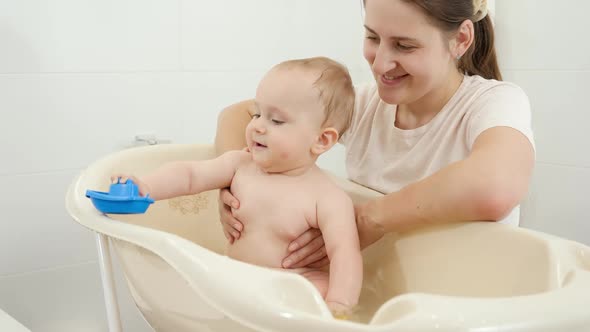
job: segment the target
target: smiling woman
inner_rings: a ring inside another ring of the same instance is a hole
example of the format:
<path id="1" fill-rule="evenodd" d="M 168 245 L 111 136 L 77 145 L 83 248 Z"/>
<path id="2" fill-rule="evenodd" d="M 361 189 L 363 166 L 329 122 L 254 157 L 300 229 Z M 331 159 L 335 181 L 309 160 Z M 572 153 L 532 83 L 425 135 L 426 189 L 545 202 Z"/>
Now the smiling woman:
<path id="1" fill-rule="evenodd" d="M 387 195 L 356 205 L 356 218 L 361 244 L 365 247 L 380 239 L 386 232 L 397 232 L 429 225 L 458 221 L 497 221 L 514 225 L 519 224 L 519 204 L 527 191 L 534 162 L 534 145 L 528 98 L 517 85 L 502 82 L 496 59 L 493 32 L 486 1 L 480 0 L 445 1 L 401 0 L 364 0 L 364 26 L 366 31 L 363 54 L 374 76 L 374 81 L 356 86 L 356 101 L 351 126 L 339 140 L 345 145 L 348 177 L 355 182 Z M 217 151 L 223 151 L 245 145 L 243 137 L 250 101 L 229 106 L 220 114 L 216 139 Z M 291 254 L 284 260 L 284 266 L 300 267 L 326 265 L 326 257 L 322 253 L 322 238 L 318 231 L 307 231 L 290 245 Z M 227 190 L 221 192 L 221 218 L 223 225 L 238 234 L 244 227 L 226 206 L 239 203 Z"/>
<path id="2" fill-rule="evenodd" d="M 430 117 L 437 113 L 457 89 L 464 75 L 479 75 L 487 79 L 501 80 L 493 45 L 493 33 L 490 17 L 481 14 L 488 9 L 480 9 L 486 2 L 479 2 L 477 8 L 466 1 L 450 4 L 446 1 L 366 1 L 364 57 L 371 66 L 379 87 L 380 97 L 389 104 L 406 105 L 419 101 L 430 101 L 428 108 Z M 428 93 L 437 92 L 439 96 L 422 98 Z M 456 62 L 455 69 L 448 67 L 451 62 Z M 423 120 L 424 124 L 429 121 L 428 117 Z M 395 26 L 388 22 L 395 21 Z M 423 116 L 426 111 L 419 111 Z M 446 85 L 446 89 L 438 88 Z"/>

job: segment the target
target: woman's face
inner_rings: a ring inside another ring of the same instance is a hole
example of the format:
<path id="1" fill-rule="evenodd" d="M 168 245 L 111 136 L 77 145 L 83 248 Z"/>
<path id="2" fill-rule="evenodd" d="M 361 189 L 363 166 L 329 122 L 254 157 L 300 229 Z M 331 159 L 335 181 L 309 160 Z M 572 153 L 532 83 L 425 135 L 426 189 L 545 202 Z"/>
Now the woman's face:
<path id="1" fill-rule="evenodd" d="M 388 104 L 410 104 L 419 100 L 435 90 L 448 84 L 452 73 L 457 70 L 449 50 L 449 42 L 440 30 L 433 26 L 419 7 L 401 0 L 366 0 L 364 55 L 370 66 L 377 84 L 380 97 Z"/>

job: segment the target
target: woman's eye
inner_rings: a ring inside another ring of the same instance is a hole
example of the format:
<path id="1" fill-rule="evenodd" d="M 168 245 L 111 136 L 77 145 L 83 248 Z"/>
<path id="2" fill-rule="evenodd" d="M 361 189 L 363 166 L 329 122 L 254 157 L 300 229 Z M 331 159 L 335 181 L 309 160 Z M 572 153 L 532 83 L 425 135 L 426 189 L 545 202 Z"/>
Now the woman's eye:
<path id="1" fill-rule="evenodd" d="M 373 41 L 377 41 L 379 39 L 375 36 L 374 36 L 368 35 L 370 36 L 366 36 L 366 39 Z"/>
<path id="2" fill-rule="evenodd" d="M 251 117 L 252 119 L 256 119 L 260 117 L 260 114 L 252 114 Z"/>
<path id="3" fill-rule="evenodd" d="M 409 51 L 415 49 L 415 47 L 413 46 L 401 44 L 398 43 L 397 46 L 397 48 L 403 51 Z"/>
<path id="4" fill-rule="evenodd" d="M 280 125 L 284 123 L 284 121 L 283 121 L 272 119 L 272 122 L 275 124 Z"/>

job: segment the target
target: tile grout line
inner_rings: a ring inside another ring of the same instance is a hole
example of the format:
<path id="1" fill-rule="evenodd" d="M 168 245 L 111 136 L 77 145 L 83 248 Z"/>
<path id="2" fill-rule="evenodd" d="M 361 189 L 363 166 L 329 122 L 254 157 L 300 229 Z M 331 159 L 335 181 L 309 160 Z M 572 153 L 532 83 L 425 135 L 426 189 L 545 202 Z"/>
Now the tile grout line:
<path id="1" fill-rule="evenodd" d="M 555 166 L 571 168 L 583 170 L 589 170 L 590 172 L 590 166 L 576 165 L 564 164 L 552 162 L 537 161 L 536 163 L 542 165 Z"/>
<path id="2" fill-rule="evenodd" d="M 0 283 L 4 279 L 14 278 L 32 275 L 35 274 L 50 272 L 53 272 L 70 268 L 84 266 L 88 265 L 97 264 L 98 260 L 92 260 L 74 264 L 62 265 L 35 270 L 31 271 L 15 273 L 12 274 L 0 275 Z"/>
<path id="3" fill-rule="evenodd" d="M 0 171 L 0 178 L 7 177 L 13 177 L 28 176 L 47 175 L 55 173 L 59 173 L 72 172 L 72 171 L 79 172 L 86 168 L 84 167 L 80 167 L 78 168 L 74 168 L 56 169 L 40 171 L 35 172 L 17 173 L 11 173 L 9 172 L 5 173 L 1 173 Z"/>

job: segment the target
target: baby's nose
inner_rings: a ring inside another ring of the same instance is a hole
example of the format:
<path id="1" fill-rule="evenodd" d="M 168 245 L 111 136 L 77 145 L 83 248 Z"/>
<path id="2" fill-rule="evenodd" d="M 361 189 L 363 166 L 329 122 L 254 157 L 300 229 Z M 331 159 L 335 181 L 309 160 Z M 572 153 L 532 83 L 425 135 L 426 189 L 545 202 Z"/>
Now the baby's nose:
<path id="1" fill-rule="evenodd" d="M 266 127 L 262 124 L 261 125 L 260 123 L 255 126 L 256 133 L 257 132 L 261 134 L 264 134 L 266 131 Z"/>

